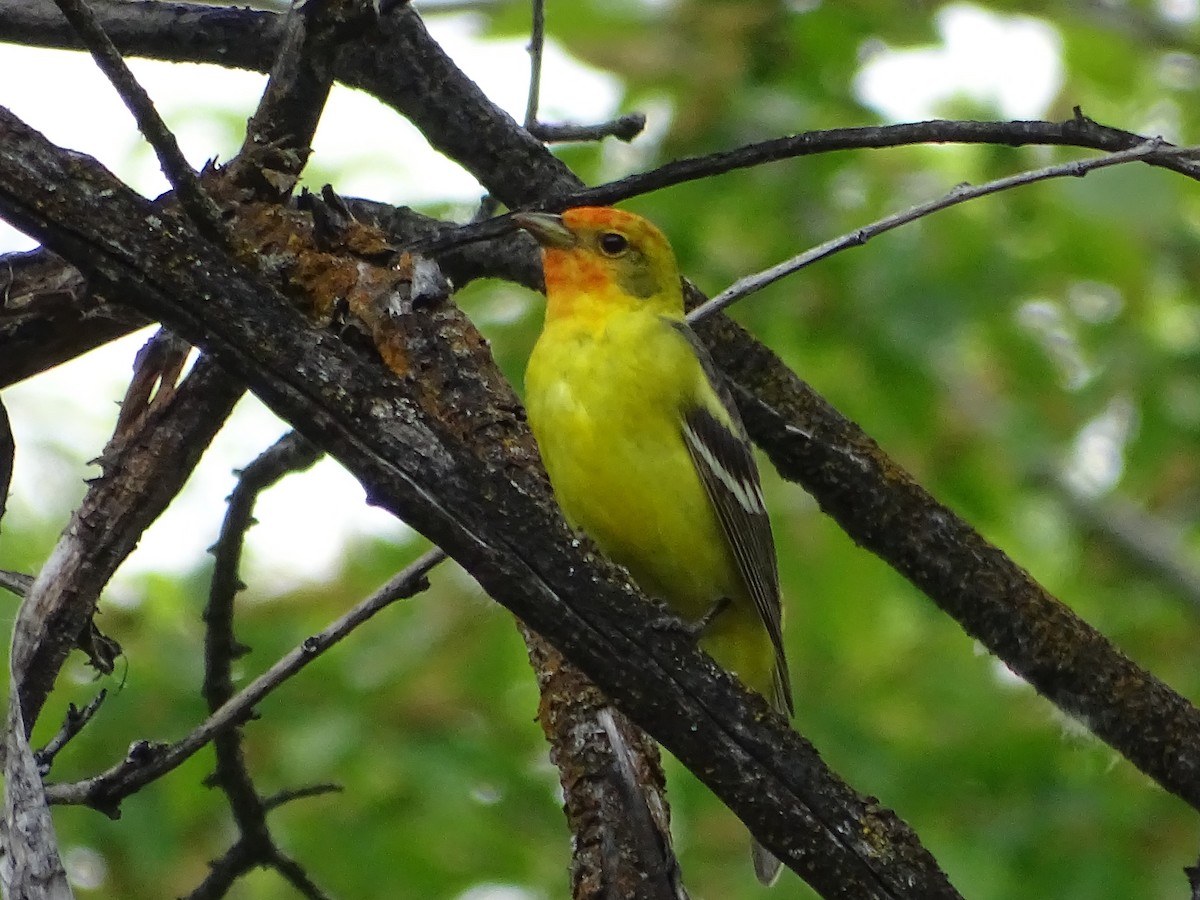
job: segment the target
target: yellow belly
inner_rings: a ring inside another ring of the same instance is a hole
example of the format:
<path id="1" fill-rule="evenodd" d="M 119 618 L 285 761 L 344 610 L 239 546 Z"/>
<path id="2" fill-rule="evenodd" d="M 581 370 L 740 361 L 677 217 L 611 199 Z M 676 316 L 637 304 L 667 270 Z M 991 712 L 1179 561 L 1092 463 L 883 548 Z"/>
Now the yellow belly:
<path id="1" fill-rule="evenodd" d="M 723 666 L 738 674 L 752 688 L 770 697 L 773 656 L 767 635 L 748 596 L 727 541 L 682 438 L 680 408 L 694 402 L 703 378 L 685 341 L 653 319 L 625 326 L 644 329 L 646 334 L 620 335 L 577 328 L 574 333 L 554 332 L 549 324 L 530 359 L 526 380 L 529 419 L 558 500 L 569 522 L 586 532 L 606 555 L 627 568 L 643 592 L 663 600 L 685 619 L 696 620 L 724 596 L 734 601 L 706 633 L 701 645 Z M 614 365 L 613 346 L 644 348 L 638 359 Z"/>

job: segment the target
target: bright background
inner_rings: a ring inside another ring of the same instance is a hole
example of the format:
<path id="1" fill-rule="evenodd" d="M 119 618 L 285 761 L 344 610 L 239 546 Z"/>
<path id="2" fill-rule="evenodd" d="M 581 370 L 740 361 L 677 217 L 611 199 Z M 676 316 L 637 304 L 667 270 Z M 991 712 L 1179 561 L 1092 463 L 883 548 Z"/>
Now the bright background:
<path id="1" fill-rule="evenodd" d="M 1152 566 L 1139 565 L 1091 519 L 1119 501 L 1153 518 L 1135 529 L 1181 565 L 1197 567 L 1200 319 L 1195 300 L 1200 204 L 1194 183 L 1147 167 L 1126 167 L 979 200 L 875 240 L 744 302 L 735 315 L 944 500 L 1139 661 L 1189 697 L 1200 697 L 1197 604 Z M 543 118 L 593 121 L 634 109 L 649 114 L 648 133 L 633 144 L 563 147 L 561 154 L 590 183 L 790 131 L 948 117 L 1066 119 L 1076 104 L 1098 121 L 1182 142 L 1198 140 L 1196 3 L 917 5 L 878 2 L 549 2 Z M 801 490 L 766 474 L 787 596 L 798 727 L 849 781 L 907 818 L 967 897 L 1147 898 L 1187 896 L 1183 868 L 1200 853 L 1195 813 L 1156 787 L 986 655 L 897 575 L 850 543 Z M 247 755 L 263 792 L 336 780 L 345 793 L 287 805 L 271 819 L 282 844 L 336 897 L 525 900 L 566 896 L 567 841 L 545 746 L 533 721 L 536 693 L 512 621 L 460 572 L 443 566 L 431 592 L 389 611 L 262 705 L 247 733 Z M 924 147 L 811 157 L 670 189 L 627 204 L 664 226 L 691 278 L 707 290 L 950 188 L 1086 153 L 1039 148 Z M 55 766 L 55 779 L 79 777 L 118 759 L 132 739 L 175 740 L 203 716 L 198 692 L 207 558 L 236 469 L 285 430 L 254 401 L 245 401 L 175 505 L 144 539 L 103 600 L 99 625 L 126 648 L 106 709 Z M 264 495 L 250 542 L 239 622 L 247 680 L 421 551 L 421 539 L 364 503 L 361 488 L 328 461 Z M 47 554 L 110 430 L 140 334 L 3 392 L 18 440 L 16 479 L 0 545 L 0 567 L 34 571 Z M 212 760 L 206 754 L 127 802 L 118 823 L 86 810 L 57 810 L 56 819 L 80 897 L 171 897 L 188 893 L 233 835 L 221 797 L 199 786 Z M 318 132 L 311 182 L 465 220 L 481 189 L 397 116 L 362 95 L 338 89 Z M 94 155 L 150 196 L 165 184 L 117 98 L 82 55 L 0 46 L 0 102 L 62 144 Z M 137 61 L 135 67 L 195 164 L 234 153 L 263 81 L 259 75 Z M 500 1 L 450 15 L 428 5 L 431 31 L 492 97 L 519 118 L 524 110 L 528 5 Z M 736 821 L 682 769 L 669 767 L 677 844 L 694 898 L 758 897 Z M 513 286 L 473 285 L 462 298 L 516 384 L 541 317 L 538 298 Z M 86 702 L 101 685 L 75 660 L 36 737 L 46 739 L 69 701 Z M 273 874 L 242 881 L 231 896 L 269 899 L 293 896 Z M 811 897 L 789 873 L 774 896 Z M 30 246 L 0 225 L 0 251 Z"/>

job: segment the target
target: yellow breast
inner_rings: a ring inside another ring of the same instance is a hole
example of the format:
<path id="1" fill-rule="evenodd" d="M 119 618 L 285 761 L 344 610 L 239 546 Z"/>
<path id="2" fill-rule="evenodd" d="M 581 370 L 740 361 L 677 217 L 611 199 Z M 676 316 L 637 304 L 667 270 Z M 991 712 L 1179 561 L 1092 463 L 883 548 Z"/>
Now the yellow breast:
<path id="1" fill-rule="evenodd" d="M 548 324 L 531 357 L 526 376 L 529 419 L 561 507 L 572 524 L 583 529 L 609 557 L 628 568 L 643 590 L 666 601 L 685 617 L 695 618 L 705 613 L 718 596 L 735 596 L 743 592 L 727 543 L 683 441 L 680 409 L 698 393 L 697 377 L 704 378 L 684 338 L 656 315 L 624 315 L 602 323 L 571 321 Z M 628 359 L 629 347 L 640 348 L 636 358 Z"/>

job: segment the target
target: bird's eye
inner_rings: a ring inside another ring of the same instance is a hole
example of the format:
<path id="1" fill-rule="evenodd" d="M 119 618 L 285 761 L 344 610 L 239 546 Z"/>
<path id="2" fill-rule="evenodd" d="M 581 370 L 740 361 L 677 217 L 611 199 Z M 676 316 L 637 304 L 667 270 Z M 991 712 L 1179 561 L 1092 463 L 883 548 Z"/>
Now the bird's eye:
<path id="1" fill-rule="evenodd" d="M 608 232 L 601 235 L 599 239 L 599 247 L 604 254 L 613 257 L 619 256 L 628 249 L 628 241 L 625 236 L 615 232 Z"/>

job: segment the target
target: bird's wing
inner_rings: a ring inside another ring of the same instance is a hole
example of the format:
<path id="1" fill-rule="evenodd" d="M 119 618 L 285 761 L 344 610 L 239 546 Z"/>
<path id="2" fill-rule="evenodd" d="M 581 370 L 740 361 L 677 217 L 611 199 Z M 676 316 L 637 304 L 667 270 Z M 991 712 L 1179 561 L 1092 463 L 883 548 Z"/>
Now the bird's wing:
<path id="1" fill-rule="evenodd" d="M 778 704 L 791 714 L 793 710 L 790 682 L 782 638 L 782 613 L 776 556 L 770 524 L 750 443 L 728 389 L 704 347 L 691 329 L 682 323 L 673 323 L 691 344 L 714 392 L 728 414 L 728 424 L 706 406 L 697 404 L 683 411 L 683 436 L 691 458 L 715 510 L 744 582 L 770 638 L 775 654 L 775 690 Z"/>

